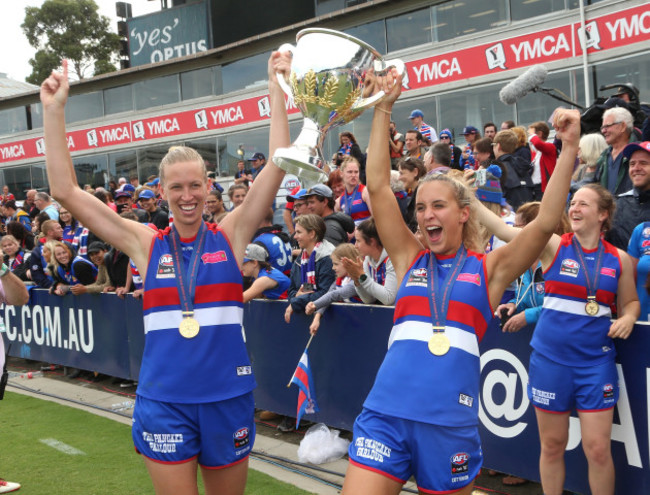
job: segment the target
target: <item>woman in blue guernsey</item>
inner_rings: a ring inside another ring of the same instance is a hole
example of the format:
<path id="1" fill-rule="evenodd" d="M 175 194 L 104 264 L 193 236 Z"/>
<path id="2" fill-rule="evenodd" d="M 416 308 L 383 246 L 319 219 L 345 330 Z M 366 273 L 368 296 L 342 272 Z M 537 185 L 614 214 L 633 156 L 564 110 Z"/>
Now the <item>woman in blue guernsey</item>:
<path id="1" fill-rule="evenodd" d="M 470 210 L 473 194 L 466 186 L 443 174 L 428 175 L 420 184 L 416 199 L 416 214 L 425 249 L 404 223 L 390 187 L 390 160 L 387 143 L 391 110 L 401 91 L 401 78 L 394 70 L 385 77 L 378 77 L 376 86 L 388 94 L 375 108 L 371 130 L 368 161 L 368 187 L 378 233 L 395 269 L 399 286 L 388 351 L 377 375 L 375 383 L 354 426 L 354 438 L 349 449 L 350 461 L 342 494 L 397 494 L 405 481 L 414 475 L 421 493 L 452 493 L 469 494 L 482 464 L 482 457 L 478 432 L 478 401 L 480 368 L 478 344 L 504 291 L 512 281 L 533 263 L 554 231 L 561 215 L 577 150 L 580 128 L 578 111 L 556 111 L 555 125 L 564 147 L 538 217 L 511 243 L 486 254 L 477 253 L 478 223 Z"/>
<path id="2" fill-rule="evenodd" d="M 272 164 L 265 167 L 241 206 L 231 213 L 220 225 L 203 223 L 202 214 L 209 187 L 204 161 L 194 149 L 173 146 L 160 163 L 159 175 L 163 199 L 167 200 L 174 219 L 173 227 L 155 232 L 144 224 L 121 218 L 106 205 L 79 188 L 66 142 L 64 109 L 68 93 L 67 61 L 63 61 L 63 73 L 54 73 L 41 85 L 48 177 L 53 196 L 81 222 L 96 234 L 133 259 L 144 281 L 144 325 L 146 337 L 133 421 L 133 438 L 137 450 L 142 454 L 157 494 L 198 494 L 197 471 L 200 467 L 206 494 L 238 495 L 244 493 L 249 455 L 255 437 L 253 391 L 255 384 L 242 333 L 243 291 L 240 268 L 246 247 L 275 196 L 285 173 Z M 290 68 L 290 55 L 273 52 L 268 63 L 269 89 L 272 112 L 269 151 L 272 156 L 277 147 L 290 145 L 284 95 L 277 81 L 276 72 L 286 74 Z"/>
<path id="3" fill-rule="evenodd" d="M 246 248 L 242 266 L 242 273 L 244 277 L 250 277 L 254 279 L 253 284 L 243 293 L 243 302 L 245 303 L 255 298 L 263 297 L 267 299 L 276 300 L 283 300 L 287 299 L 287 294 L 290 284 L 290 279 L 277 269 L 272 266 L 269 261 L 269 254 L 265 246 L 260 243 L 251 243 Z"/>
<path id="4" fill-rule="evenodd" d="M 542 485 L 547 495 L 562 494 L 565 475 L 564 453 L 568 440 L 569 413 L 575 408 L 580 419 L 583 448 L 589 465 L 589 482 L 593 493 L 614 494 L 615 475 L 610 445 L 614 409 L 619 393 L 613 338 L 628 338 L 639 315 L 640 308 L 634 283 L 634 267 L 628 255 L 602 239 L 602 234 L 610 228 L 615 205 L 612 195 L 600 185 L 589 184 L 580 188 L 572 198 L 569 210 L 569 220 L 573 233 L 552 236 L 540 257 L 545 281 L 544 302 L 531 343 L 533 350 L 530 361 L 528 396 L 535 407 L 541 443 L 540 470 Z M 482 224 L 505 240 L 516 238 L 516 229 L 505 226 L 494 215 L 481 214 Z M 611 308 L 616 303 L 619 318 L 612 323 Z"/>
<path id="5" fill-rule="evenodd" d="M 89 285 L 94 283 L 97 277 L 98 269 L 93 263 L 75 254 L 72 248 L 66 243 L 58 241 L 49 241 L 53 247 L 53 255 L 50 261 L 54 283 L 50 289 L 50 292 L 57 295 L 64 295 L 68 293 L 71 286 L 79 285 Z"/>

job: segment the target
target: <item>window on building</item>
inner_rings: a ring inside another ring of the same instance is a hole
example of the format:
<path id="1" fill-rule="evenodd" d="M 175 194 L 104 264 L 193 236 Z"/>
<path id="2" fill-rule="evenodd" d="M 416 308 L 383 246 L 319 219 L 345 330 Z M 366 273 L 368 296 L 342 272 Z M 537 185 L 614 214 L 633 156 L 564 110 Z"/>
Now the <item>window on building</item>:
<path id="1" fill-rule="evenodd" d="M 547 121 L 558 106 L 568 107 L 569 106 L 541 92 L 535 93 L 530 93 L 517 102 L 517 119 L 514 121 L 519 125 L 526 127 L 530 124 L 539 121 Z M 575 101 L 572 97 L 571 77 L 570 71 L 564 71 L 562 72 L 549 74 L 544 82 L 544 87 L 557 89 L 566 95 L 571 101 Z"/>
<path id="2" fill-rule="evenodd" d="M 426 8 L 386 19 L 386 27 L 387 51 L 390 52 L 410 47 L 424 44 L 432 42 L 431 15 L 431 8 Z"/>
<path id="3" fill-rule="evenodd" d="M 181 83 L 181 95 L 183 101 L 206 96 L 214 95 L 212 81 L 213 81 L 212 69 L 211 67 L 180 73 Z"/>
<path id="4" fill-rule="evenodd" d="M 121 152 L 109 154 L 108 168 L 109 180 L 114 180 L 117 182 L 120 177 L 124 177 L 128 182 L 130 175 L 137 175 L 137 154 L 135 150 Z"/>
<path id="5" fill-rule="evenodd" d="M 93 188 L 102 187 L 108 188 L 108 157 L 104 154 L 73 158 L 73 164 L 79 185 L 83 188 L 88 184 Z"/>
<path id="6" fill-rule="evenodd" d="M 65 107 L 65 117 L 66 123 L 71 123 L 93 119 L 97 119 L 103 116 L 103 100 L 101 91 L 86 93 L 77 95 L 73 95 L 69 97 Z"/>
<path id="7" fill-rule="evenodd" d="M 8 134 L 25 131 L 28 129 L 26 108 L 23 106 L 0 111 L 0 135 Z"/>
<path id="8" fill-rule="evenodd" d="M 49 188 L 45 163 L 39 163 L 37 164 L 31 165 L 31 189 L 36 189 L 37 191 L 41 191 L 48 190 Z M 18 199 L 25 199 L 23 198 L 19 198 L 17 194 L 16 197 Z"/>
<path id="9" fill-rule="evenodd" d="M 133 88 L 135 99 L 135 109 L 140 110 L 158 107 L 179 102 L 180 97 L 179 78 L 177 74 L 150 79 L 134 83 Z"/>
<path id="10" fill-rule="evenodd" d="M 35 103 L 30 105 L 31 127 L 33 129 L 43 128 L 43 120 L 42 105 L 39 101 L 39 103 Z"/>
<path id="11" fill-rule="evenodd" d="M 484 0 L 454 0 L 433 7 L 434 19 L 434 29 L 437 41 L 453 40 L 457 37 L 470 35 L 477 32 L 488 30 L 507 23 L 507 0 L 493 0 L 488 2 Z"/>
<path id="12" fill-rule="evenodd" d="M 218 177 L 217 141 L 217 137 L 212 137 L 206 139 L 187 141 L 184 145 L 196 150 L 202 157 L 205 163 L 208 172 L 215 172 Z"/>
<path id="13" fill-rule="evenodd" d="M 1 182 L 2 180 L 2 185 L 7 185 L 9 189 L 15 196 L 19 200 L 25 198 L 25 194 L 27 190 L 31 189 L 31 178 L 30 165 L 24 166 L 7 168 L 3 168 L 0 177 Z"/>
<path id="14" fill-rule="evenodd" d="M 253 156 L 254 153 L 259 152 L 264 153 L 268 163 L 269 158 L 268 149 L 268 137 L 269 129 L 267 127 L 247 131 L 239 132 L 224 136 L 219 136 L 218 150 L 219 175 L 224 176 L 234 175 L 237 169 L 236 164 L 243 152 L 243 157 L 246 161 Z"/>
<path id="15" fill-rule="evenodd" d="M 266 86 L 268 82 L 267 77 L 267 62 L 271 52 L 266 52 L 236 61 L 222 66 L 222 71 L 223 93 L 227 93 L 257 87 Z"/>
<path id="16" fill-rule="evenodd" d="M 510 0 L 510 5 L 511 19 L 514 21 L 527 20 L 533 17 L 560 11 L 565 10 L 565 0 Z"/>
<path id="17" fill-rule="evenodd" d="M 595 87 L 598 89 L 604 85 L 631 83 L 640 91 L 641 101 L 647 101 L 650 93 L 650 59 L 647 54 L 630 57 L 601 64 L 595 65 Z M 614 93 L 614 89 L 613 90 L 598 91 L 598 95 L 603 96 L 609 96 Z"/>
<path id="18" fill-rule="evenodd" d="M 154 175 L 158 176 L 159 172 L 159 166 L 162 159 L 167 153 L 170 147 L 176 145 L 182 145 L 182 142 L 177 142 L 175 143 L 167 143 L 163 145 L 151 146 L 137 150 L 137 174 L 141 183 L 144 183 L 150 175 Z"/>
<path id="19" fill-rule="evenodd" d="M 133 111 L 133 89 L 131 85 L 118 86 L 120 87 L 109 88 L 104 90 L 104 110 L 106 115 L 130 111 Z"/>
<path id="20" fill-rule="evenodd" d="M 382 19 L 345 30 L 344 32 L 361 40 L 370 45 L 383 55 L 387 53 L 385 21 Z"/>

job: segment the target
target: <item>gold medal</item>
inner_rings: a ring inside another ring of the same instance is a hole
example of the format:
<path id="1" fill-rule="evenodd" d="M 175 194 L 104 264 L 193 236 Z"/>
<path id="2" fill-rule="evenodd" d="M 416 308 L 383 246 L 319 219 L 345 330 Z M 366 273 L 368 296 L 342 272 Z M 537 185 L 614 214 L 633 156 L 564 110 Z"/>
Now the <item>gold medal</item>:
<path id="1" fill-rule="evenodd" d="M 185 338 L 189 339 L 193 338 L 198 335 L 200 329 L 200 325 L 198 321 L 191 317 L 184 317 L 179 326 L 179 331 L 181 335 Z"/>
<path id="2" fill-rule="evenodd" d="M 445 354 L 449 351 L 450 347 L 450 341 L 444 332 L 434 332 L 430 338 L 428 343 L 428 347 L 431 353 L 437 356 L 441 356 Z"/>
<path id="3" fill-rule="evenodd" d="M 594 300 L 596 299 L 589 299 L 585 306 L 585 310 L 587 314 L 591 316 L 595 316 L 598 314 L 599 310 L 599 304 Z"/>

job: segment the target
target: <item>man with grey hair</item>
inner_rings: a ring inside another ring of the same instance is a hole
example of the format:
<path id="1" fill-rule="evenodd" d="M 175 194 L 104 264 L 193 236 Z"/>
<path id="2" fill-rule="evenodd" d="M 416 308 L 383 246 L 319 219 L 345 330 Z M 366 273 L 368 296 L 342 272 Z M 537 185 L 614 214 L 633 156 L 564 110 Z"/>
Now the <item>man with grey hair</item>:
<path id="1" fill-rule="evenodd" d="M 34 202 L 37 192 L 35 189 L 31 189 L 26 192 L 26 197 L 23 203 L 22 209 L 28 213 L 30 217 L 30 219 L 34 219 L 39 212 L 41 211 L 36 207 Z"/>
<path id="2" fill-rule="evenodd" d="M 621 194 L 631 189 L 633 185 L 628 173 L 628 160 L 621 151 L 630 143 L 636 142 L 633 124 L 633 117 L 629 111 L 621 107 L 616 107 L 606 110 L 603 114 L 601 131 L 608 145 L 599 158 L 597 164 L 595 180 L 615 195 Z"/>
<path id="3" fill-rule="evenodd" d="M 451 157 L 452 153 L 448 143 L 439 142 L 435 144 L 425 153 L 423 162 L 428 174 L 436 172 L 439 173 L 446 173 L 451 168 Z"/>
<path id="4" fill-rule="evenodd" d="M 58 221 L 59 219 L 59 213 L 57 208 L 52 201 L 48 193 L 42 192 L 36 193 L 34 202 L 39 211 L 47 213 L 50 219 Z"/>

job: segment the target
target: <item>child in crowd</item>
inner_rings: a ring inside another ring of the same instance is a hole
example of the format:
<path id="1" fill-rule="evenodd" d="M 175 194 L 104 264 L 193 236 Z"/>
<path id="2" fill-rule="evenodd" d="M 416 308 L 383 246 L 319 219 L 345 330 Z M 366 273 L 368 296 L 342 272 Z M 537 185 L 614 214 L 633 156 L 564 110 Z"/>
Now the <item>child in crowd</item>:
<path id="1" fill-rule="evenodd" d="M 353 280 L 349 275 L 342 262 L 342 258 L 355 259 L 360 259 L 360 254 L 356 247 L 348 243 L 338 245 L 331 254 L 332 266 L 334 272 L 336 276 L 336 280 L 330 287 L 327 293 L 316 300 L 308 303 L 304 311 L 308 315 L 315 314 L 309 329 L 312 335 L 316 334 L 319 328 L 322 315 L 327 308 L 334 302 L 339 302 L 358 303 L 362 302 L 357 295 Z"/>

